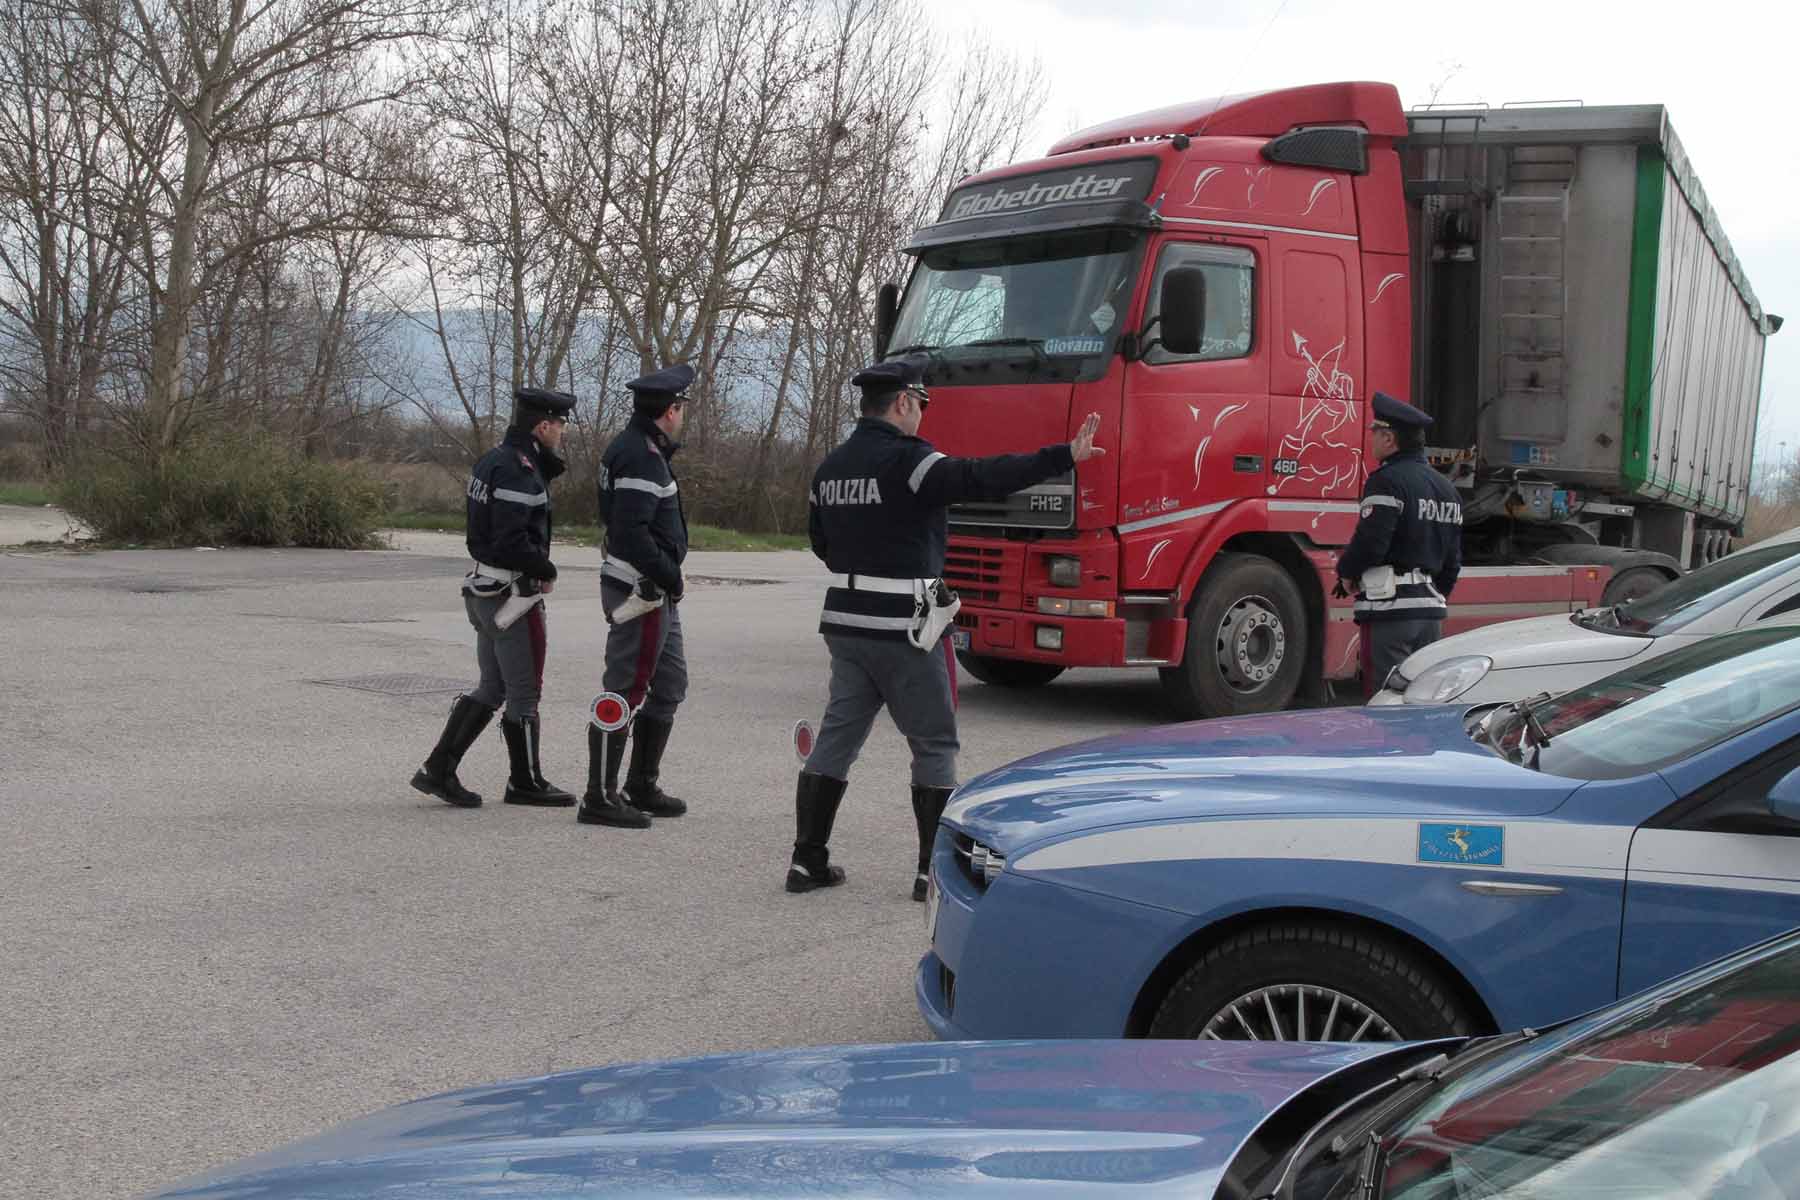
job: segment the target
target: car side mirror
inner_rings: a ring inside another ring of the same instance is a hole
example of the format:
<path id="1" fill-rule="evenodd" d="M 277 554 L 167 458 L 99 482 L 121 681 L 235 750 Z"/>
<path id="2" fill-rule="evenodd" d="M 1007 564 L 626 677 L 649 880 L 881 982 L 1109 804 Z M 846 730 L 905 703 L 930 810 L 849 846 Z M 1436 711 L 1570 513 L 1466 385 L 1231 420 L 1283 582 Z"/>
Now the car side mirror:
<path id="1" fill-rule="evenodd" d="M 1174 267 L 1163 278 L 1159 305 L 1160 317 L 1160 340 L 1165 350 L 1178 355 L 1199 354 L 1205 322 L 1206 283 L 1204 270 L 1197 267 Z"/>
<path id="2" fill-rule="evenodd" d="M 1788 821 L 1800 824 L 1800 767 L 1784 775 L 1771 789 L 1767 796 L 1768 807 L 1773 814 Z"/>
<path id="3" fill-rule="evenodd" d="M 874 359 L 879 360 L 884 356 L 890 343 L 896 325 L 899 299 L 899 286 L 892 282 L 881 285 L 878 291 L 874 335 Z"/>

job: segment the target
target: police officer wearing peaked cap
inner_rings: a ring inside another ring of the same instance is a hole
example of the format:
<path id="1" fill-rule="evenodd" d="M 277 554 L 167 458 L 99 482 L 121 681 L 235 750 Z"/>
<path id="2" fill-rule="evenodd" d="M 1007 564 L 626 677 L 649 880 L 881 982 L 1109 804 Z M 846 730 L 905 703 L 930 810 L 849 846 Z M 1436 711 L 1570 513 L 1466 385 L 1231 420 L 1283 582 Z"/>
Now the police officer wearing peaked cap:
<path id="1" fill-rule="evenodd" d="M 678 606 L 684 591 L 682 568 L 688 549 L 687 525 L 672 464 L 685 418 L 686 391 L 696 377 L 693 368 L 682 363 L 649 373 L 626 384 L 634 397 L 634 415 L 603 453 L 599 478 L 599 509 L 606 531 L 601 580 L 602 605 L 609 623 L 602 687 L 624 697 L 634 711 L 629 730 L 631 757 L 622 792 L 617 784 L 627 742 L 626 730 L 608 735 L 589 725 L 589 781 L 577 817 L 584 823 L 645 829 L 654 817 L 677 817 L 686 812 L 686 804 L 659 787 L 661 762 L 672 733 L 675 711 L 685 698 L 688 678 Z M 629 615 L 621 607 L 630 599 L 641 614 Z"/>
<path id="2" fill-rule="evenodd" d="M 926 358 L 879 361 L 851 378 L 862 391 L 861 416 L 849 438 L 827 456 L 816 471 L 808 497 L 811 549 L 832 571 L 819 626 L 831 658 L 829 697 L 815 744 L 796 783 L 796 837 L 785 889 L 799 893 L 843 883 L 845 872 L 829 863 L 828 842 L 850 769 L 884 703 L 912 749 L 912 803 L 919 837 L 913 899 L 924 900 L 930 849 L 946 801 L 955 785 L 955 757 L 959 747 L 955 713 L 955 658 L 942 626 L 951 611 L 942 581 L 950 505 L 968 500 L 997 499 L 1070 470 L 1077 463 L 1104 452 L 1093 445 L 1099 414 L 1089 416 L 1074 441 L 1025 454 L 965 460 L 947 456 L 916 435 L 930 397 L 922 381 Z"/>
<path id="3" fill-rule="evenodd" d="M 1355 591 L 1354 616 L 1362 631 L 1363 684 L 1367 695 L 1380 688 L 1392 669 L 1414 651 L 1438 639 L 1461 564 L 1462 509 L 1460 496 L 1447 478 L 1424 459 L 1423 437 L 1433 418 L 1418 409 L 1379 391 L 1372 401 L 1371 448 L 1381 465 L 1369 475 L 1363 492 L 1358 526 L 1338 560 L 1336 596 Z"/>
<path id="4" fill-rule="evenodd" d="M 461 807 L 480 806 L 482 796 L 463 787 L 455 772 L 464 755 L 503 703 L 502 727 L 511 766 L 504 802 L 523 805 L 572 806 L 573 795 L 548 783 L 541 771 L 538 709 L 547 649 L 547 619 L 542 598 L 552 592 L 558 572 L 550 557 L 552 523 L 549 484 L 567 468 L 557 452 L 575 397 L 568 393 L 528 387 L 515 392 L 514 418 L 501 443 L 477 460 L 466 487 L 466 542 L 474 564 L 463 582 L 464 609 L 475 632 L 480 681 L 475 691 L 457 698 L 438 743 L 411 782 L 414 788 Z"/>

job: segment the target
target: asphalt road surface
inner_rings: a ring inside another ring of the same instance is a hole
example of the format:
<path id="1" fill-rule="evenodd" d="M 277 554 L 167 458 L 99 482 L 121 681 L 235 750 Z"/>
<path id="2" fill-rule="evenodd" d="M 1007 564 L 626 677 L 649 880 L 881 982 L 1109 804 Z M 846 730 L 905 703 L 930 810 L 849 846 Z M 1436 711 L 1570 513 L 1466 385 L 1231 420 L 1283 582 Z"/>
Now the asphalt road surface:
<path id="1" fill-rule="evenodd" d="M 855 769 L 832 847 L 849 885 L 796 898 L 781 889 L 792 838 L 793 721 L 822 711 L 827 659 L 816 629 L 823 569 L 807 554 L 694 554 L 682 615 L 694 681 L 664 765 L 664 785 L 690 802 L 690 815 L 638 832 L 577 825 L 572 812 L 500 805 L 506 758 L 496 725 L 475 745 L 460 775 L 490 803 L 458 811 L 408 788 L 458 688 L 473 683 L 472 641 L 457 589 L 466 561 L 457 537 L 406 534 L 394 552 L 0 550 L 0 1194 L 67 1200 L 131 1195 L 398 1101 L 465 1084 L 609 1062 L 774 1046 L 925 1039 L 910 983 L 923 944 L 922 907 L 909 901 L 914 842 L 904 742 L 884 717 Z M 1044 690 L 1011 693 L 962 679 L 963 778 L 1035 750 L 1164 719 L 1152 673 L 1073 672 Z M 585 777 L 584 707 L 598 688 L 603 640 L 593 550 L 567 550 L 551 607 L 543 759 L 548 778 L 579 793 Z"/>

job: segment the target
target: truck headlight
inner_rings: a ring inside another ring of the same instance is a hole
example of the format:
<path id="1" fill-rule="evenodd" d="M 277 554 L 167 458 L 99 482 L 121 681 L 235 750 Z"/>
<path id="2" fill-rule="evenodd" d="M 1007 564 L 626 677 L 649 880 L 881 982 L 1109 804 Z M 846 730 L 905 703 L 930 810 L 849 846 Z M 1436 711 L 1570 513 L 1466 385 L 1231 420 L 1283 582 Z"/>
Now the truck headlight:
<path id="1" fill-rule="evenodd" d="M 1450 657 L 1421 672 L 1405 689 L 1404 698 L 1407 703 L 1422 704 L 1446 703 L 1459 697 L 1483 679 L 1492 667 L 1492 658 L 1481 655 Z"/>
<path id="2" fill-rule="evenodd" d="M 1047 559 L 1049 581 L 1052 586 L 1070 588 L 1079 587 L 1081 580 L 1081 562 L 1079 558 L 1064 556 L 1052 556 Z"/>

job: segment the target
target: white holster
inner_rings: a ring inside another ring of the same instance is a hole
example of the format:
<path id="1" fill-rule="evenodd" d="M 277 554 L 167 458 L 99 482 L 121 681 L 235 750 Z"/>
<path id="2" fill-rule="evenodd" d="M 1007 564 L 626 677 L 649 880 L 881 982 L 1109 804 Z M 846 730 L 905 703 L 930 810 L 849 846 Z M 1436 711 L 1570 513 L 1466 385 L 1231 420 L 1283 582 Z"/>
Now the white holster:
<path id="1" fill-rule="evenodd" d="M 494 615 L 494 623 L 497 629 L 504 630 L 508 628 L 533 607 L 543 602 L 545 598 L 540 592 L 534 592 L 528 595 L 521 594 L 515 589 L 501 605 Z"/>
<path id="2" fill-rule="evenodd" d="M 960 597 L 940 579 L 920 582 L 915 592 L 915 614 L 913 624 L 908 630 L 908 640 L 917 649 L 927 652 L 935 649 L 945 630 L 953 621 L 960 609 Z"/>
<path id="3" fill-rule="evenodd" d="M 1368 600 L 1385 600 L 1394 598 L 1397 593 L 1396 573 L 1392 565 L 1380 565 L 1364 570 L 1360 580 L 1360 590 L 1363 597 Z"/>
<path id="4" fill-rule="evenodd" d="M 612 625 L 625 624 L 661 607 L 665 595 L 647 579 L 640 578 L 636 586 L 607 616 L 608 623 Z"/>

